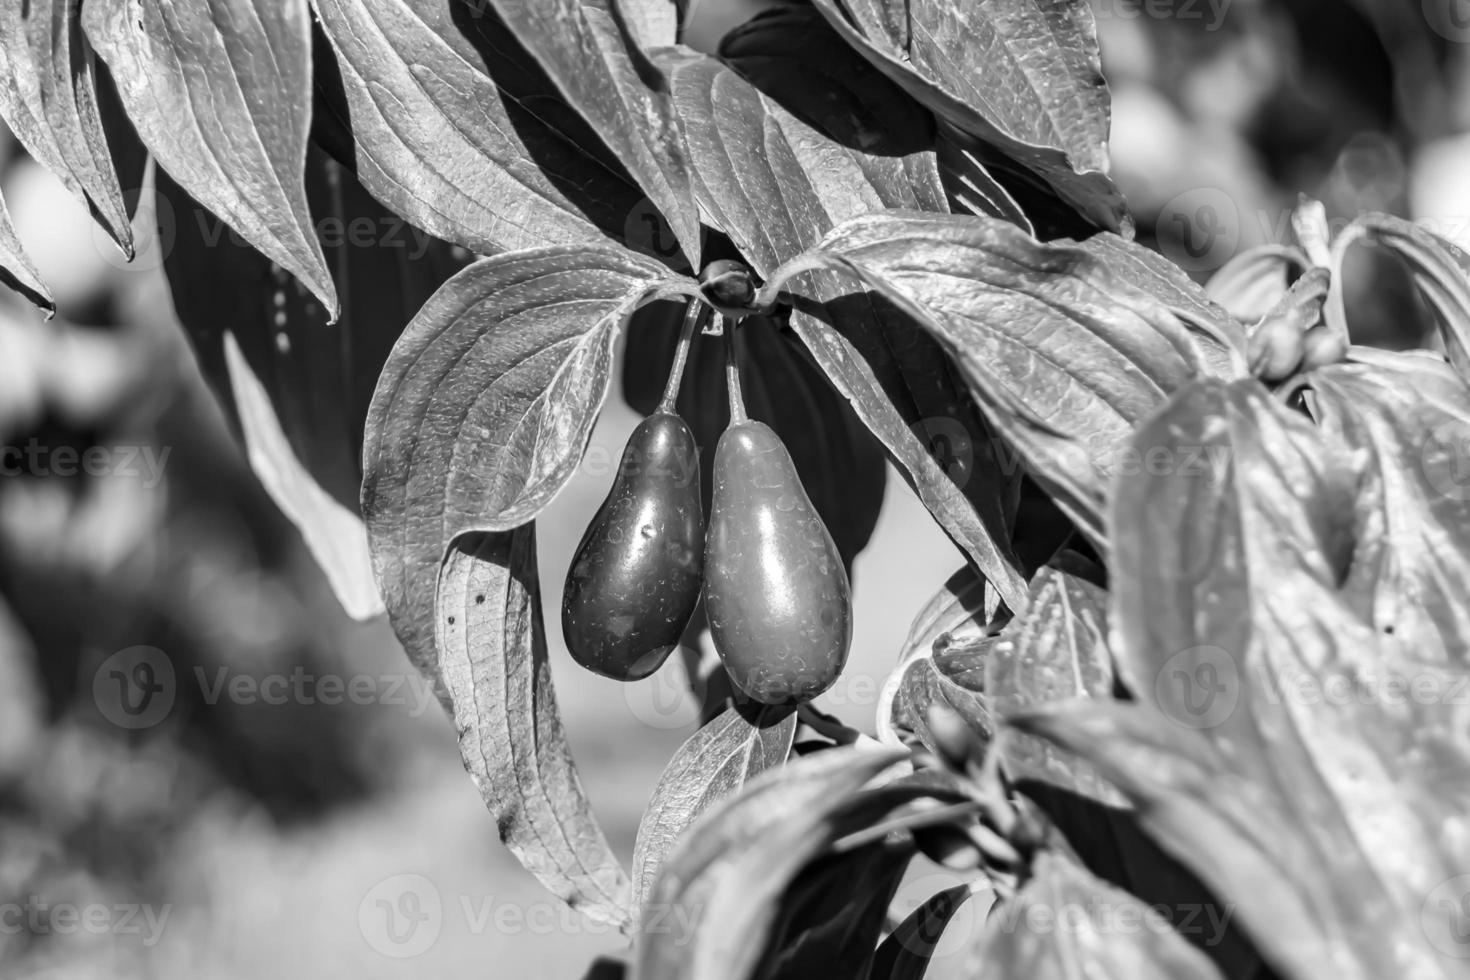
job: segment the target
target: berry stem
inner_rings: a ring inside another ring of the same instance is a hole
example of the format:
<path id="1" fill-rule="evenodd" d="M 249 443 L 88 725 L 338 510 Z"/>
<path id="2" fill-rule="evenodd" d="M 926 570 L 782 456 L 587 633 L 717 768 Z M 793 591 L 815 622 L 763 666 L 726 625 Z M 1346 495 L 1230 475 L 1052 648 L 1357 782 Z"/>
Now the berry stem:
<path id="1" fill-rule="evenodd" d="M 721 314 L 717 314 L 723 321 L 723 327 L 726 337 L 726 366 L 727 384 L 730 408 L 730 424 L 734 425 L 747 421 L 747 416 L 741 388 L 737 360 L 737 322 L 725 317 Z"/>
<path id="2" fill-rule="evenodd" d="M 662 413 L 674 413 L 675 404 L 687 362 L 694 334 L 707 309 L 702 300 L 696 297 L 690 297 L 686 307 L 686 311 L 675 353 L 674 359 L 658 411 Z"/>

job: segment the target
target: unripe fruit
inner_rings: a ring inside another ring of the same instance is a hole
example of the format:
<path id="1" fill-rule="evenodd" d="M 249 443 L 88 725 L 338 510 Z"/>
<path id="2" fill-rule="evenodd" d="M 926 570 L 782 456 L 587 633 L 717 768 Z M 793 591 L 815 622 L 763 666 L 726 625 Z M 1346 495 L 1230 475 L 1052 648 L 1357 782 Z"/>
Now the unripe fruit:
<path id="1" fill-rule="evenodd" d="M 713 641 L 734 684 L 745 694 L 768 705 L 807 701 L 833 685 L 845 664 L 851 640 L 851 598 L 849 582 L 833 540 L 813 508 L 784 446 L 768 425 L 748 419 L 731 424 L 718 443 L 713 473 L 713 503 L 706 549 L 706 605 Z"/>
<path id="2" fill-rule="evenodd" d="M 677 645 L 700 597 L 703 551 L 703 524 L 697 447 L 688 426 L 673 412 L 657 411 L 638 426 L 627 443 L 612 489 L 587 529 L 573 559 L 564 588 L 562 622 L 566 643 L 574 659 L 586 668 L 617 680 L 638 680 L 656 671 Z"/>

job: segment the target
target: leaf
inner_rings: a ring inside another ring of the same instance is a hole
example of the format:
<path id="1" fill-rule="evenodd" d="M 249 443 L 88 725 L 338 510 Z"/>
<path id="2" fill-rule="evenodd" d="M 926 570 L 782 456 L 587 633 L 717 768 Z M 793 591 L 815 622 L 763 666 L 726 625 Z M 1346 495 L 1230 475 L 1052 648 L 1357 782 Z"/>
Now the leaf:
<path id="1" fill-rule="evenodd" d="M 1445 698 L 1394 698 L 1394 680 L 1427 682 L 1431 691 L 1449 691 L 1450 674 L 1376 643 L 1371 629 L 1336 592 L 1344 522 L 1350 523 L 1357 476 L 1327 437 L 1275 402 L 1256 382 L 1209 382 L 1189 388 L 1134 437 L 1139 449 L 1219 451 L 1220 467 L 1190 474 L 1165 465 L 1118 480 L 1112 521 L 1115 654 L 1142 706 L 1106 705 L 1044 711 L 1011 721 L 1085 756 L 1130 799 L 1157 840 L 1237 908 L 1240 919 L 1272 966 L 1290 977 L 1451 976 L 1455 904 L 1435 904 L 1436 895 L 1453 890 L 1463 835 L 1461 813 L 1470 778 L 1456 748 L 1458 709 Z"/>
<path id="2" fill-rule="evenodd" d="M 1345 591 L 1361 600 L 1359 607 L 1383 639 L 1417 659 L 1453 666 L 1464 663 L 1470 644 L 1470 624 L 1464 615 L 1463 598 L 1470 588 L 1470 500 L 1463 481 L 1463 453 L 1470 444 L 1470 388 L 1447 364 L 1416 356 L 1383 352 L 1380 365 L 1338 364 L 1309 373 L 1299 384 L 1311 392 L 1313 417 L 1348 451 L 1365 458 L 1363 479 L 1357 484 L 1355 547 Z"/>
<path id="3" fill-rule="evenodd" d="M 677 240 L 693 266 L 699 268 L 700 218 L 691 189 L 691 178 L 666 82 L 641 53 L 630 52 L 605 0 L 483 0 L 491 4 L 559 88 L 567 103 L 584 118 L 634 177 L 672 227 Z"/>
<path id="4" fill-rule="evenodd" d="M 340 319 L 332 325 L 315 299 L 280 269 L 236 237 L 166 176 L 158 173 L 155 200 L 168 244 L 163 259 L 175 312 L 194 343 L 202 370 L 240 431 L 251 464 L 276 503 L 298 528 L 349 615 L 364 619 L 382 612 L 359 510 L 363 430 L 375 382 L 403 326 L 462 262 L 450 246 L 408 226 L 367 194 L 351 173 L 316 149 L 308 153 L 306 184 L 311 209 L 319 215 L 324 248 L 342 306 Z"/>
<path id="5" fill-rule="evenodd" d="M 794 711 L 774 708 L 758 708 L 751 717 L 733 705 L 697 731 L 677 751 L 662 774 L 640 824 L 633 860 L 632 879 L 640 908 L 653 887 L 659 868 L 684 831 L 712 805 L 735 794 L 752 778 L 784 763 L 791 750 L 797 721 Z"/>
<path id="6" fill-rule="evenodd" d="M 581 244 L 605 234 L 628 241 L 629 246 L 674 260 L 680 250 L 636 183 L 586 123 L 562 99 L 554 83 L 487 2 L 448 4 L 423 0 L 313 0 L 320 22 L 335 51 L 355 142 L 356 168 L 366 188 L 389 208 L 430 233 L 483 254 L 554 244 Z"/>
<path id="7" fill-rule="evenodd" d="M 686 142 L 699 202 L 720 229 L 726 232 L 759 275 L 770 275 L 782 262 L 817 243 L 825 232 L 847 218 L 900 206 L 944 211 L 944 194 L 930 153 L 916 153 L 901 157 L 872 155 L 842 146 L 803 123 L 718 60 L 683 50 L 660 53 L 664 70 L 669 74 L 677 120 Z"/>
<path id="8" fill-rule="evenodd" d="M 380 378 L 367 415 L 362 506 L 379 585 L 396 632 L 415 663 L 433 677 L 435 658 L 428 619 L 434 579 L 448 542 L 468 531 L 509 531 L 535 517 L 570 478 L 582 455 L 609 385 L 615 340 L 632 310 L 677 286 L 660 264 L 605 242 L 581 247 L 560 246 L 510 253 L 476 261 L 447 282 L 419 312 L 395 344 Z"/>
<path id="9" fill-rule="evenodd" d="M 819 859 L 805 866 L 780 899 L 778 921 L 765 955 L 753 975 L 764 980 L 803 980 L 812 976 L 865 977 L 885 924 L 889 902 L 915 852 L 911 840 L 893 842 L 885 841 Z"/>
<path id="10" fill-rule="evenodd" d="M 778 899 L 803 866 L 823 853 L 845 829 L 869 826 L 895 804 L 891 794 L 869 799 L 865 807 L 859 789 L 906 755 L 900 750 L 844 747 L 805 756 L 753 780 L 744 792 L 703 815 L 665 863 L 644 909 L 634 953 L 635 973 L 641 980 L 744 980 L 752 975 L 767 946 L 778 911 Z"/>
<path id="11" fill-rule="evenodd" d="M 1210 279 L 1205 288 L 1209 297 L 1243 321 L 1254 322 L 1267 314 L 1276 304 L 1295 278 L 1312 267 L 1309 259 L 1297 247 L 1269 244 L 1248 249 L 1227 261 Z"/>
<path id="12" fill-rule="evenodd" d="M 1381 245 L 1403 261 L 1412 280 L 1435 316 L 1451 363 L 1462 376 L 1470 377 L 1470 279 L 1447 242 L 1416 224 L 1393 216 L 1369 213 L 1359 216 L 1340 233 L 1331 247 L 1331 281 L 1338 286 L 1328 296 L 1325 314 L 1326 323 L 1343 336 L 1349 335 L 1341 279 L 1346 251 L 1355 243 L 1366 242 Z"/>
<path id="13" fill-rule="evenodd" d="M 252 469 L 284 514 L 301 532 L 310 552 L 322 569 L 343 609 L 354 619 L 367 620 L 385 611 L 373 574 L 365 527 L 357 513 L 330 497 L 293 452 L 263 383 L 253 372 L 233 333 L 227 330 L 223 334 L 224 357 L 228 372 L 228 385 L 234 396 L 234 412 L 240 423 L 246 455 Z"/>
<path id="14" fill-rule="evenodd" d="M 957 4 L 943 0 L 918 0 L 900 5 L 894 0 L 815 0 L 815 6 L 857 51 L 948 124 L 991 145 L 1050 185 L 1060 197 L 1103 229 L 1132 233 L 1122 196 L 1107 175 L 1106 143 L 1110 124 L 1109 96 L 1101 71 L 1092 15 L 1085 1 L 1073 0 L 1042 5 L 987 2 Z"/>
<path id="15" fill-rule="evenodd" d="M 1214 375 L 1225 378 L 1247 377 L 1247 335 L 1242 323 L 1190 279 L 1182 270 L 1160 254 L 1105 231 L 1079 243 L 1081 248 L 1098 257 L 1117 275 L 1148 292 L 1167 307 L 1195 332 L 1195 338 Z"/>
<path id="16" fill-rule="evenodd" d="M 612 9 L 627 25 L 634 39 L 645 49 L 669 46 L 676 44 L 679 27 L 680 9 L 674 0 L 613 0 Z"/>
<path id="17" fill-rule="evenodd" d="M 723 61 L 798 118 L 841 145 L 875 155 L 903 156 L 932 148 L 935 137 L 933 115 L 854 51 L 812 6 L 789 5 L 767 8 L 725 34 L 719 45 L 719 56 Z"/>
<path id="18" fill-rule="evenodd" d="M 1114 685 L 1111 655 L 1107 645 L 1107 592 L 1099 586 L 1057 567 L 1044 568 L 1033 581 L 1026 609 L 1006 632 L 1009 643 L 993 645 L 985 662 L 984 691 L 992 713 L 1000 718 L 1038 704 L 1082 698 L 1111 699 Z M 1125 801 L 1082 760 L 1058 752 L 1053 745 L 1018 732 L 1007 732 L 999 743 L 1002 765 L 1012 783 L 1039 782 L 1112 807 L 1122 807 Z"/>
<path id="19" fill-rule="evenodd" d="M 1282 629 L 1319 629 L 1316 615 L 1290 592 L 1294 587 L 1335 586 L 1350 554 L 1356 475 L 1345 451 L 1335 450 L 1305 419 L 1275 404 L 1261 384 L 1248 380 L 1227 384 L 1207 380 L 1186 388 L 1130 439 L 1132 455 L 1155 462 L 1118 477 L 1108 533 L 1113 543 L 1114 651 L 1122 678 L 1136 695 L 1157 697 L 1165 714 L 1187 725 L 1209 725 L 1218 713 L 1232 716 L 1225 723 L 1247 721 L 1218 706 L 1190 700 L 1198 684 L 1174 682 L 1206 666 L 1234 672 L 1269 612 L 1281 616 Z"/>
<path id="20" fill-rule="evenodd" d="M 55 304 L 47 287 L 42 283 L 36 270 L 16 235 L 4 199 L 0 196 L 0 282 L 19 292 L 29 301 L 46 313 L 48 319 L 55 313 Z"/>
<path id="21" fill-rule="evenodd" d="M 220 216 L 264 254 L 309 286 L 335 321 L 340 307 L 309 213 L 303 179 L 311 100 L 310 26 L 306 0 L 236 0 L 232 3 L 164 0 L 88 0 L 82 22 L 88 38 L 106 62 L 131 120 L 153 156 L 189 194 Z"/>
<path id="22" fill-rule="evenodd" d="M 992 912 L 986 927 L 964 956 L 953 956 L 939 961 L 940 969 L 925 975 L 936 980 L 965 977 L 998 978 L 1026 977 L 1041 980 L 1068 978 L 1095 980 L 1220 980 L 1220 974 L 1204 954 L 1192 947 L 1156 908 L 1146 906 L 1128 893 L 1104 884 L 1062 854 L 1043 851 L 1035 859 L 1031 878 L 1012 899 Z M 1176 909 L 1181 916 L 1190 915 L 1190 909 Z"/>
<path id="23" fill-rule="evenodd" d="M 945 202 L 930 155 L 915 155 L 903 161 L 869 156 L 833 144 L 780 109 L 729 70 L 708 58 L 670 55 L 667 60 L 680 117 L 696 170 L 696 189 L 702 202 L 761 274 L 772 274 L 778 263 L 811 245 L 840 219 L 889 207 L 920 206 L 942 211 Z M 962 388 L 949 382 L 950 369 L 940 348 L 880 304 L 859 300 L 834 308 L 797 310 L 791 325 L 836 388 L 908 476 L 931 513 L 1008 598 L 1019 598 L 1025 587 L 1008 548 L 1007 499 L 1013 489 L 1006 484 L 987 428 Z M 941 459 L 933 450 L 941 437 L 955 454 Z"/>
<path id="24" fill-rule="evenodd" d="M 473 534 L 457 538 L 447 553 L 434 597 L 436 639 L 441 679 L 453 705 L 462 758 L 482 797 L 496 819 L 501 839 L 546 888 L 588 917 L 626 929 L 629 924 L 629 882 L 590 811 L 562 730 L 548 663 L 537 576 L 534 524 L 507 533 Z"/>
<path id="25" fill-rule="evenodd" d="M 978 141 L 946 124 L 939 129 L 935 142 L 936 159 L 952 211 L 956 213 L 980 214 L 1007 220 L 1033 235 L 1035 230 L 1030 219 L 1011 193 L 990 171 L 983 160 Z"/>
<path id="26" fill-rule="evenodd" d="M 976 216 L 946 216 L 891 212 L 851 220 L 829 234 L 820 246 L 791 262 L 766 289 L 780 288 L 792 276 L 811 268 L 846 271 L 865 288 L 875 291 L 939 341 L 953 358 L 990 420 L 1019 452 L 1038 481 L 1053 494 L 1063 511 L 1100 544 L 1103 488 L 1120 462 L 1118 451 L 1126 435 L 1190 377 L 1205 370 L 1197 343 L 1174 315 L 1146 293 L 1116 277 L 1096 258 L 1073 246 L 1040 244 L 1007 222 Z M 813 297 L 831 303 L 831 285 Z"/>
<path id="27" fill-rule="evenodd" d="M 96 88 L 94 53 L 82 31 L 76 0 L 29 0 L 0 5 L 0 115 L 31 156 L 54 174 L 93 213 L 130 260 L 133 254 L 132 228 L 104 133 Z"/>
<path id="28" fill-rule="evenodd" d="M 875 953 L 871 973 L 872 980 L 922 980 L 927 974 L 945 931 L 956 914 L 969 903 L 975 892 L 971 885 L 961 884 L 936 892 L 894 928 Z"/>
<path id="29" fill-rule="evenodd" d="M 987 736 L 991 728 L 988 712 L 981 712 L 979 694 L 983 687 L 983 660 L 975 675 L 961 668 L 960 676 L 975 676 L 976 686 L 971 692 L 951 691 L 953 697 L 945 696 L 949 688 L 933 662 L 936 655 L 953 647 L 971 651 L 991 633 L 986 627 L 994 606 L 985 580 L 967 565 L 953 574 L 915 617 L 901 652 L 898 666 L 889 675 L 878 697 L 877 732 L 881 741 L 896 747 L 904 745 L 909 737 L 919 737 L 928 745 L 927 709 L 936 696 L 952 708 L 958 702 L 971 708 L 972 723 Z M 946 657 L 946 667 L 956 666 L 956 658 Z"/>

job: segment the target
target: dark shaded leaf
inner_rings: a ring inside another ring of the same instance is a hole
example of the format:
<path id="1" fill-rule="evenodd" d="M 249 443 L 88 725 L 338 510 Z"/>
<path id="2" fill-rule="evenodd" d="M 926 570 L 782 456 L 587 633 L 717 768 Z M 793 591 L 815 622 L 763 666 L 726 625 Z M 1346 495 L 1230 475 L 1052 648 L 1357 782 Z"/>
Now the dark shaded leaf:
<path id="1" fill-rule="evenodd" d="M 1210 370 L 1190 332 L 1157 299 L 1114 275 L 1097 258 L 1074 246 L 1041 244 L 1007 222 L 976 216 L 945 216 L 894 212 L 851 220 L 827 236 L 822 245 L 790 264 L 783 277 L 814 267 L 845 271 L 892 303 L 945 346 L 998 430 L 1018 449 L 1038 481 L 1051 492 L 1066 515 L 1101 545 L 1102 497 L 1127 434 L 1191 376 Z M 816 284 L 830 291 L 831 279 Z"/>
<path id="2" fill-rule="evenodd" d="M 453 705 L 463 761 L 497 823 L 501 838 L 519 859 L 552 893 L 591 918 L 625 928 L 629 927 L 629 882 L 590 811 L 560 722 L 547 656 L 537 576 L 534 523 L 508 533 L 473 534 L 456 538 L 446 556 L 433 599 L 440 677 Z"/>
<path id="3" fill-rule="evenodd" d="M 367 418 L 362 505 L 380 588 L 397 634 L 415 663 L 434 677 L 435 655 L 429 621 L 433 583 L 448 542 L 466 531 L 508 531 L 533 518 L 566 483 L 580 460 L 608 388 L 615 340 L 633 309 L 676 286 L 660 264 L 606 243 L 581 247 L 555 247 L 512 253 L 480 260 L 453 277 L 425 305 L 395 345 L 377 385 Z"/>
<path id="4" fill-rule="evenodd" d="M 335 51 L 354 135 L 357 172 L 368 190 L 391 209 L 433 234 L 484 254 L 535 246 L 595 241 L 603 233 L 626 241 L 631 247 L 673 260 L 679 247 L 636 183 L 586 122 L 564 103 L 554 82 L 488 4 L 418 0 L 314 0 L 321 24 Z"/>
<path id="5" fill-rule="evenodd" d="M 924 976 L 935 980 L 1026 978 L 1049 980 L 1220 980 L 1220 975 L 1208 959 L 1172 928 L 1169 918 L 1121 890 L 1106 885 L 1062 854 L 1043 851 L 1034 862 L 1031 879 L 1010 901 L 994 910 L 984 930 L 965 954 L 938 960 L 940 968 Z"/>
<path id="6" fill-rule="evenodd" d="M 340 306 L 309 212 L 303 178 L 311 101 L 310 27 L 307 0 L 251 0 L 245 3 L 173 3 L 162 0 L 89 0 L 83 11 L 83 25 L 92 44 L 107 63 L 130 119 L 153 156 L 177 183 L 315 293 L 335 321 Z"/>
<path id="7" fill-rule="evenodd" d="M 743 793 L 722 803 L 698 821 L 664 865 L 649 899 L 643 906 L 643 922 L 635 950 L 635 973 L 643 980 L 745 980 L 753 975 L 778 924 L 779 898 L 803 867 L 819 856 L 845 831 L 872 825 L 901 800 L 892 794 L 863 797 L 858 790 L 905 755 L 901 750 L 846 747 L 808 755 L 753 780 Z M 924 790 L 915 787 L 908 799 L 925 796 Z"/>
<path id="8" fill-rule="evenodd" d="M 483 0 L 491 4 L 554 81 L 567 102 L 585 119 L 647 194 L 672 227 L 676 239 L 693 266 L 699 267 L 700 223 L 684 149 L 665 79 L 641 53 L 631 52 L 609 9 L 608 0 Z"/>
<path id="9" fill-rule="evenodd" d="M 0 116 L 34 159 L 51 171 L 76 198 L 89 208 L 130 259 L 133 253 L 132 229 L 109 151 L 99 110 L 95 73 L 95 55 L 81 28 L 76 0 L 28 0 L 0 5 Z"/>
<path id="10" fill-rule="evenodd" d="M 926 977 L 941 940 L 952 920 L 976 893 L 970 885 L 956 885 L 934 894 L 897 925 L 876 951 L 870 975 L 873 980 L 921 980 Z"/>
<path id="11" fill-rule="evenodd" d="M 1048 183 L 1058 195 L 1101 228 L 1132 233 L 1122 196 L 1109 178 L 1106 145 L 1110 122 L 1109 95 L 1102 75 L 1091 10 L 1083 0 L 1070 0 L 1042 5 L 989 2 L 958 5 L 942 0 L 916 0 L 901 4 L 894 0 L 816 0 L 816 6 L 845 38 L 875 66 L 950 125 L 989 144 Z"/>
<path id="12" fill-rule="evenodd" d="M 783 5 L 764 10 L 726 34 L 719 45 L 720 58 L 791 113 L 844 146 L 883 156 L 901 156 L 933 148 L 935 133 L 932 114 L 853 50 L 813 6 Z"/>
<path id="13" fill-rule="evenodd" d="M 48 318 L 55 313 L 55 304 L 47 287 L 42 283 L 36 270 L 16 235 L 8 210 L 2 197 L 0 197 L 0 282 L 19 292 L 29 301 L 45 312 Z"/>
<path id="14" fill-rule="evenodd" d="M 783 764 L 790 752 L 798 720 L 793 710 L 782 708 L 757 708 L 752 714 L 729 706 L 682 745 L 666 767 L 644 813 L 635 848 L 631 877 L 640 908 L 653 886 L 660 867 L 685 830 L 711 806 L 739 791 L 753 777 Z"/>
<path id="15" fill-rule="evenodd" d="M 342 166 L 315 149 L 308 154 L 306 184 L 310 207 L 319 215 L 324 249 L 342 307 L 340 319 L 333 325 L 313 296 L 236 236 L 164 174 L 157 175 L 157 194 L 167 241 L 164 260 L 175 311 L 193 341 L 203 369 L 238 427 L 252 466 L 276 502 L 299 529 L 348 613 L 361 619 L 382 612 L 359 511 L 363 428 L 376 380 L 397 337 L 422 304 L 462 263 L 449 245 L 411 227 L 373 200 Z"/>
<path id="16" fill-rule="evenodd" d="M 911 841 L 873 843 L 856 850 L 821 858 L 804 867 L 781 898 L 778 920 L 764 957 L 752 976 L 765 980 L 803 980 L 813 976 L 865 977 L 886 921 L 888 905 L 914 852 Z"/>
<path id="17" fill-rule="evenodd" d="M 952 211 L 959 213 L 981 214 L 1004 219 L 1034 235 L 1036 229 L 1010 191 L 989 171 L 973 138 L 946 125 L 939 130 L 935 145 L 936 159 Z"/>

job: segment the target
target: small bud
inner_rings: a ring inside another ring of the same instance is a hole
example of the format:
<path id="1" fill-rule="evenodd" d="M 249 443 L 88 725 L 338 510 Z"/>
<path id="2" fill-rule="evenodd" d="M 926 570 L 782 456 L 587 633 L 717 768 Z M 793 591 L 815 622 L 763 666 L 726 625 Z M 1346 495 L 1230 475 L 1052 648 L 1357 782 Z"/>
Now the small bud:
<path id="1" fill-rule="evenodd" d="M 945 766 L 956 772 L 964 772 L 970 760 L 977 762 L 983 757 L 984 747 L 976 735 L 958 712 L 946 705 L 934 704 L 929 707 L 926 718 L 933 740 L 933 748 Z"/>
<path id="2" fill-rule="evenodd" d="M 756 299 L 756 286 L 751 270 L 739 261 L 725 259 L 712 262 L 700 273 L 699 283 L 706 300 L 721 311 L 736 312 L 748 310 Z"/>

